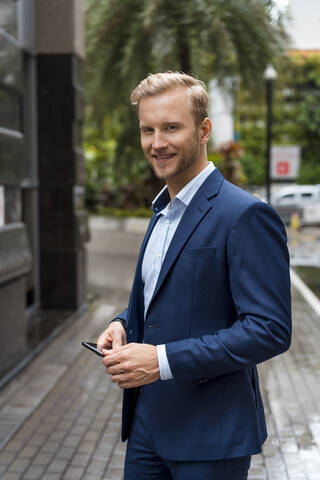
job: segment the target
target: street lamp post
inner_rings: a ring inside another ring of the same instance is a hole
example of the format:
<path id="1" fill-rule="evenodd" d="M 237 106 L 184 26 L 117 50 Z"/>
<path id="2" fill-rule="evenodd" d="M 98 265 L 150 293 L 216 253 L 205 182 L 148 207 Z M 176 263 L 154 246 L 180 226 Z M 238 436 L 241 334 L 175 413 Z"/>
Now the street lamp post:
<path id="1" fill-rule="evenodd" d="M 277 77 L 277 73 L 272 65 L 268 65 L 264 73 L 264 78 L 266 82 L 266 98 L 267 112 L 266 135 L 266 194 L 267 202 L 270 203 L 270 173 L 271 153 L 272 131 L 272 107 L 273 87 L 273 83 Z"/>

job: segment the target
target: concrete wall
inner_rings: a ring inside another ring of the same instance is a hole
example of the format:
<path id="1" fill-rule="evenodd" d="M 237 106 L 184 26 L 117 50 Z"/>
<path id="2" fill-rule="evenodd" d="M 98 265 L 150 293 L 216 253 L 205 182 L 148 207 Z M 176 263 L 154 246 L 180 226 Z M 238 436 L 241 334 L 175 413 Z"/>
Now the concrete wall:
<path id="1" fill-rule="evenodd" d="M 39 150 L 40 254 L 41 302 L 46 308 L 79 308 L 86 300 L 86 259 L 85 242 L 87 237 L 86 218 L 83 202 L 84 160 L 81 148 L 81 133 L 84 113 L 83 106 L 83 88 L 81 84 L 82 59 L 84 54 L 84 17 L 82 0 L 36 0 L 36 46 L 38 54 L 38 67 L 37 76 L 38 88 Z"/>
<path id="2" fill-rule="evenodd" d="M 37 26 L 36 35 L 36 46 L 37 52 L 44 54 L 73 53 L 84 58 L 84 9 L 83 0 L 36 0 L 36 22 Z"/>

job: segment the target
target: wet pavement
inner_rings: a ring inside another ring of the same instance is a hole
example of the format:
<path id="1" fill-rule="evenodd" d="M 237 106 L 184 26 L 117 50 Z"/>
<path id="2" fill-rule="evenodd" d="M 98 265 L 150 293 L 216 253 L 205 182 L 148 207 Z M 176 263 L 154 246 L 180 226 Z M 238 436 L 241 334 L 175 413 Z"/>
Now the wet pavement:
<path id="1" fill-rule="evenodd" d="M 0 478 L 4 480 L 36 479 L 49 480 L 103 480 L 122 479 L 125 447 L 120 441 L 121 393 L 106 375 L 100 359 L 80 346 L 82 340 L 94 341 L 109 319 L 126 304 L 135 263 L 136 252 L 145 228 L 143 222 L 123 224 L 117 222 L 106 225 L 95 223 L 89 248 L 89 285 L 92 292 L 100 295 L 100 299 L 94 303 L 89 312 L 71 324 L 54 339 L 19 375 L 0 391 Z M 304 289 L 294 275 L 292 289 L 294 334 L 291 348 L 288 352 L 259 366 L 260 381 L 267 418 L 269 436 L 263 447 L 263 453 L 253 457 L 249 480 L 320 480 L 320 302 L 309 291 Z"/>
<path id="2" fill-rule="evenodd" d="M 299 230 L 294 230 L 287 227 L 288 239 L 288 243 L 290 252 L 291 266 L 308 266 L 320 268 L 320 227 L 304 227 Z"/>

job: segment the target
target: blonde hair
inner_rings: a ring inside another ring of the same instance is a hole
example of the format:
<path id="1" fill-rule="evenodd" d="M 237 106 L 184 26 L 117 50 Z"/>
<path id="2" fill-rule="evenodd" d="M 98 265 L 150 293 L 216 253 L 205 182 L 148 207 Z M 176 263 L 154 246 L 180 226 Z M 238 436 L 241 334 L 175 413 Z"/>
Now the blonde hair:
<path id="1" fill-rule="evenodd" d="M 144 79 L 139 84 L 132 92 L 130 98 L 131 104 L 139 109 L 139 103 L 143 98 L 148 97 L 162 93 L 174 87 L 183 86 L 187 88 L 187 92 L 191 99 L 193 107 L 193 114 L 196 125 L 199 125 L 208 115 L 208 105 L 209 101 L 206 87 L 203 82 L 189 75 L 183 73 L 167 71 L 162 73 L 150 74 Z"/>

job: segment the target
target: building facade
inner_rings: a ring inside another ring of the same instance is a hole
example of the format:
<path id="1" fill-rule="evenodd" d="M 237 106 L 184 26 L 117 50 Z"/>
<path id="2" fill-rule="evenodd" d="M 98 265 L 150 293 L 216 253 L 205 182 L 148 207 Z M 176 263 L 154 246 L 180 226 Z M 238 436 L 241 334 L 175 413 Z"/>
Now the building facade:
<path id="1" fill-rule="evenodd" d="M 84 10 L 81 0 L 1 0 L 0 5 L 0 322 L 0 379 L 4 378 L 31 355 L 34 347 L 43 341 L 57 325 L 74 313 L 83 311 L 86 306 L 86 258 L 85 243 L 88 236 L 86 216 L 84 209 L 84 158 L 81 148 L 81 132 L 84 112 L 83 103 L 82 70 L 84 51 Z"/>

